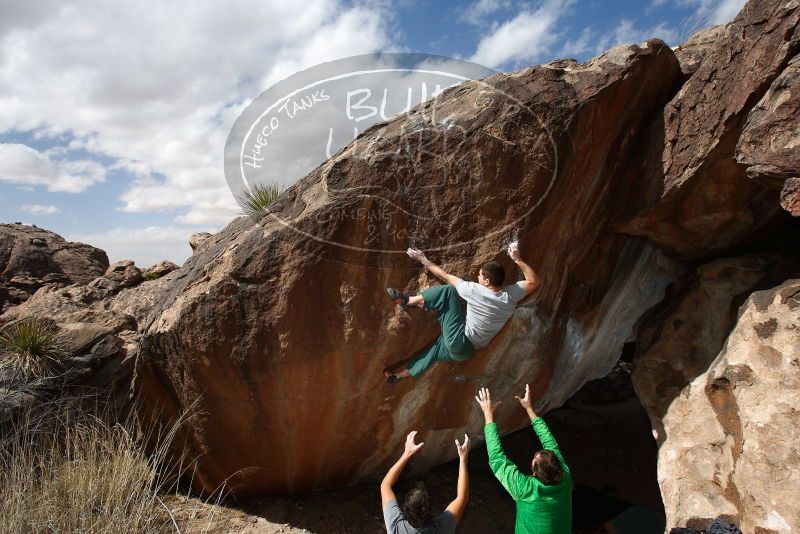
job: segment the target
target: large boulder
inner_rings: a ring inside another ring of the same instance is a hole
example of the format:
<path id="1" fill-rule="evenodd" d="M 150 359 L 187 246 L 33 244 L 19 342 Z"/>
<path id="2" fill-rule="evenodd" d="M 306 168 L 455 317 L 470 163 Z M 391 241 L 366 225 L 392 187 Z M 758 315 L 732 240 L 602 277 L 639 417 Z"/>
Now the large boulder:
<path id="1" fill-rule="evenodd" d="M 701 29 L 690 37 L 684 42 L 672 48 L 679 62 L 683 73 L 686 78 L 690 77 L 698 68 L 707 55 L 717 46 L 717 41 L 723 33 L 726 26 L 721 24 Z"/>
<path id="2" fill-rule="evenodd" d="M 58 287 L 75 283 L 84 284 L 103 274 L 110 264 L 105 251 L 86 244 L 66 241 L 59 235 L 32 225 L 15 223 L 13 224 L 0 224 L 0 313 L 26 300 L 42 286 Z"/>
<path id="3" fill-rule="evenodd" d="M 178 443 L 182 452 L 197 460 L 194 487 L 212 491 L 223 483 L 235 494 L 299 491 L 340 486 L 375 478 L 386 468 L 409 429 L 418 429 L 426 445 L 413 469 L 420 471 L 454 457 L 453 439 L 482 425 L 472 398 L 479 383 L 487 384 L 504 402 L 497 417 L 508 432 L 526 425 L 523 415 L 510 401 L 526 381 L 531 383 L 539 401 L 558 407 L 588 380 L 608 374 L 644 311 L 660 301 L 679 268 L 644 240 L 610 232 L 619 190 L 627 188 L 622 169 L 650 121 L 674 95 L 682 76 L 677 59 L 666 44 L 656 39 L 618 47 L 582 64 L 567 59 L 465 83 L 395 119 L 373 127 L 282 195 L 268 214 L 238 218 L 196 250 L 148 317 L 137 360 L 136 384 L 144 416 L 169 421 L 187 409 L 193 412 Z M 504 263 L 514 279 L 518 274 L 501 248 L 504 242 L 518 234 L 524 256 L 542 276 L 543 286 L 514 316 L 490 346 L 463 363 L 436 366 L 421 377 L 388 388 L 380 370 L 409 357 L 439 335 L 435 317 L 418 309 L 406 314 L 387 299 L 384 287 L 398 286 L 413 292 L 438 283 L 403 252 L 410 245 L 420 246 L 449 272 L 474 280 L 480 263 L 494 258 Z"/>
<path id="4" fill-rule="evenodd" d="M 736 161 L 746 166 L 746 173 L 749 178 L 761 181 L 781 191 L 781 207 L 794 216 L 800 216 L 800 125 L 797 120 L 800 113 L 800 55 L 793 58 L 779 76 L 774 80 L 765 94 L 750 112 L 736 148 Z"/>
<path id="5" fill-rule="evenodd" d="M 797 71 L 800 48 L 800 1 L 748 1 L 737 17 L 720 31 L 714 44 L 650 130 L 641 159 L 632 161 L 628 172 L 643 176 L 662 176 L 661 180 L 644 180 L 624 196 L 622 210 L 628 213 L 617 226 L 620 231 L 642 236 L 668 250 L 672 257 L 696 261 L 749 251 L 755 254 L 709 261 L 671 288 L 671 297 L 657 314 L 650 313 L 639 333 L 634 382 L 659 444 L 659 479 L 669 526 L 706 527 L 710 518 L 725 514 L 748 532 L 787 532 L 798 523 L 797 507 L 791 499 L 797 488 L 772 485 L 764 474 L 779 480 L 798 469 L 795 439 L 800 429 L 797 418 L 759 415 L 765 398 L 779 406 L 798 404 L 796 394 L 782 385 L 791 380 L 800 346 L 790 313 L 780 357 L 749 332 L 763 323 L 774 324 L 748 308 L 737 309 L 752 292 L 800 275 L 797 242 L 798 185 L 797 177 L 800 148 L 798 141 Z M 762 367 L 772 365 L 774 371 L 761 374 Z M 750 300 L 769 298 L 769 291 Z M 781 316 L 780 305 L 769 312 Z M 738 371 L 748 375 L 740 384 Z M 753 477 L 754 464 L 761 472 Z"/>
<path id="6" fill-rule="evenodd" d="M 734 461 L 717 465 L 705 448 L 717 453 L 747 442 L 726 417 L 734 411 L 722 377 L 734 384 L 739 363 L 720 365 L 726 339 L 732 343 L 737 307 L 748 295 L 795 265 L 775 236 L 797 236 L 798 220 L 792 218 L 797 154 L 790 129 L 797 121 L 792 86 L 800 42 L 798 0 L 749 1 L 735 20 L 700 39 L 694 54 L 681 60 L 660 40 L 616 47 L 584 63 L 562 60 L 459 85 L 397 118 L 372 127 L 284 193 L 268 212 L 236 219 L 218 234 L 195 240 L 194 253 L 141 320 L 135 383 L 144 419 L 167 424 L 190 412 L 174 451 L 196 460 L 195 489 L 214 490 L 224 483 L 232 493 L 293 492 L 342 486 L 376 478 L 387 468 L 408 430 L 417 429 L 426 445 L 412 468 L 418 472 L 454 457 L 453 438 L 481 427 L 480 415 L 470 400 L 481 383 L 508 401 L 529 381 L 540 404 L 557 408 L 589 380 L 609 373 L 626 343 L 638 343 L 636 384 L 664 454 L 677 455 L 669 441 L 680 418 L 672 415 L 688 385 L 705 378 L 711 409 L 685 407 L 686 428 L 697 428 L 697 470 L 683 469 L 672 455 L 659 464 L 659 478 L 672 523 L 727 514 L 746 524 L 779 529 L 794 513 L 781 494 L 779 516 L 757 515 L 753 501 L 768 502 L 768 488 L 741 489 L 709 475 L 740 476 Z M 432 315 L 416 309 L 407 313 L 390 304 L 384 290 L 389 285 L 415 292 L 439 283 L 403 253 L 408 245 L 420 248 L 451 273 L 474 279 L 479 263 L 497 258 L 518 278 L 502 248 L 512 238 L 520 238 L 522 254 L 542 276 L 543 286 L 521 306 L 491 344 L 463 363 L 438 364 L 421 377 L 388 388 L 380 370 L 407 358 L 433 340 L 440 330 Z M 503 430 L 528 425 L 513 402 L 504 402 L 497 416 Z M 737 398 L 739 417 L 776 433 L 774 422 L 746 418 L 753 395 Z M 775 453 L 791 464 L 795 425 Z M 790 359 L 795 347 L 782 337 L 774 349 Z M 711 480 L 722 490 L 691 501 Z M 683 501 L 675 487 L 688 490 Z"/>
<path id="7" fill-rule="evenodd" d="M 721 514 L 739 524 L 744 532 L 789 532 L 800 523 L 800 506 L 796 497 L 800 491 L 800 392 L 800 280 L 790 280 L 771 289 L 753 292 L 739 309 L 738 316 L 726 314 L 741 293 L 761 279 L 768 264 L 766 257 L 716 261 L 700 270 L 698 286 L 649 330 L 651 342 L 637 359 L 634 383 L 658 433 L 659 449 L 658 472 L 668 525 L 701 528 Z M 726 323 L 736 323 L 731 332 Z"/>
<path id="8" fill-rule="evenodd" d="M 629 217 L 620 220 L 619 231 L 643 236 L 685 259 L 711 258 L 759 237 L 755 230 L 767 228 L 781 210 L 776 190 L 763 182 L 751 179 L 746 169 L 751 165 L 750 174 L 766 167 L 755 163 L 774 163 L 786 156 L 759 149 L 752 164 L 746 159 L 736 160 L 738 142 L 743 133 L 746 137 L 740 151 L 755 142 L 771 121 L 756 109 L 752 118 L 748 116 L 756 103 L 763 98 L 800 50 L 800 7 L 796 0 L 749 1 L 733 21 L 724 26 L 699 66 L 655 120 L 643 144 L 644 158 L 631 160 L 629 171 L 636 189 L 620 196 Z M 796 112 L 788 121 L 776 126 L 785 130 L 785 136 L 796 138 Z M 791 161 L 796 161 L 797 146 L 785 143 L 773 148 L 794 153 Z M 775 87 L 771 93 L 784 99 L 790 94 Z M 793 79 L 793 74 L 786 74 L 784 84 Z M 774 107 L 779 101 L 766 98 Z M 796 109 L 788 103 L 788 114 Z"/>
<path id="9" fill-rule="evenodd" d="M 634 384 L 641 402 L 649 414 L 657 441 L 663 442 L 666 434 L 661 423 L 663 416 L 673 401 L 690 382 L 707 371 L 720 352 L 726 338 L 735 324 L 737 306 L 767 274 L 768 267 L 778 259 L 769 255 L 751 255 L 741 257 L 716 260 L 699 267 L 685 283 L 684 294 L 675 298 L 657 314 L 651 317 L 638 331 L 637 340 L 638 353 L 635 361 Z"/>

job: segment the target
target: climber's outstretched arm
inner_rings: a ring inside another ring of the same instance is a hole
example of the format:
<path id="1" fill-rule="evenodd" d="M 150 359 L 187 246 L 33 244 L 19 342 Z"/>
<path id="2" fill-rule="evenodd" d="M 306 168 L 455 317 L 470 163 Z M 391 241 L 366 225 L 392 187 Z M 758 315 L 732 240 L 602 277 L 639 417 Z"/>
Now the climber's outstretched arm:
<path id="1" fill-rule="evenodd" d="M 408 248 L 407 254 L 412 258 L 422 263 L 431 273 L 444 282 L 455 287 L 461 279 L 456 276 L 449 274 L 440 267 L 429 260 L 421 250 Z"/>
<path id="2" fill-rule="evenodd" d="M 525 294 L 526 296 L 536 290 L 540 285 L 540 278 L 530 265 L 524 262 L 521 258 L 518 247 L 515 245 L 511 245 L 508 250 L 508 253 L 511 258 L 523 272 L 525 279 L 522 285 L 525 287 Z"/>
<path id="3" fill-rule="evenodd" d="M 405 444 L 404 452 L 393 466 L 389 470 L 382 481 L 380 487 L 382 503 L 382 508 L 385 508 L 387 503 L 393 500 L 398 500 L 392 488 L 399 478 L 408 461 L 425 443 L 414 444 L 415 437 L 417 432 L 413 431 L 408 434 Z"/>

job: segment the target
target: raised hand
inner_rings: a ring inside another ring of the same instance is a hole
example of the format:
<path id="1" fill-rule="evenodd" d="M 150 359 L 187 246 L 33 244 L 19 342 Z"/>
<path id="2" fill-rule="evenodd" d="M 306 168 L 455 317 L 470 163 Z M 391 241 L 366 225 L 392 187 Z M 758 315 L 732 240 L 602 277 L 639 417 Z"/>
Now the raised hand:
<path id="1" fill-rule="evenodd" d="M 463 444 L 460 444 L 456 438 L 455 442 L 458 454 L 460 459 L 466 462 L 469 452 L 469 438 L 465 433 Z"/>
<path id="2" fill-rule="evenodd" d="M 518 396 L 514 396 L 520 403 L 523 408 L 527 410 L 532 409 L 530 397 L 530 389 L 528 384 L 526 384 L 525 389 L 525 395 L 523 399 Z"/>
<path id="3" fill-rule="evenodd" d="M 407 248 L 407 255 L 413 259 L 417 260 L 418 261 L 423 262 L 427 259 L 425 255 L 422 251 L 413 248 L 409 248 L 408 250 Z"/>
<path id="4" fill-rule="evenodd" d="M 493 403 L 488 388 L 481 388 L 478 394 L 475 398 L 482 410 L 487 424 L 493 421 L 493 415 L 494 409 L 502 402 L 500 401 Z"/>
<path id="5" fill-rule="evenodd" d="M 414 443 L 417 431 L 413 431 L 408 434 L 406 439 L 405 446 L 404 454 L 406 457 L 410 457 L 423 447 L 424 442 L 417 444 Z"/>
<path id="6" fill-rule="evenodd" d="M 530 396 L 530 388 L 528 384 L 526 384 L 525 389 L 525 395 L 522 399 L 518 396 L 514 396 L 519 402 L 522 407 L 527 411 L 531 418 L 535 418 L 536 414 L 533 408 Z"/>
<path id="7" fill-rule="evenodd" d="M 512 260 L 516 262 L 521 259 L 521 255 L 520 255 L 518 242 L 514 241 L 508 245 L 507 251 Z"/>

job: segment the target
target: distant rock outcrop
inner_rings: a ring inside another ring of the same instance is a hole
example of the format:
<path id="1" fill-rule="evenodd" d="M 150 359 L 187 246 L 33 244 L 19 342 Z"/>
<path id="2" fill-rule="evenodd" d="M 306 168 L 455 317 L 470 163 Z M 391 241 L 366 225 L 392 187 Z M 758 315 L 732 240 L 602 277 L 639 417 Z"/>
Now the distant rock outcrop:
<path id="1" fill-rule="evenodd" d="M 197 251 L 211 236 L 211 234 L 207 232 L 199 232 L 191 235 L 189 243 L 191 248 L 193 252 Z"/>
<path id="2" fill-rule="evenodd" d="M 163 260 L 146 269 L 143 273 L 144 278 L 150 280 L 159 278 L 179 268 L 180 267 L 171 261 Z"/>
<path id="3" fill-rule="evenodd" d="M 41 287 L 49 285 L 57 287 L 74 283 L 86 283 L 103 274 L 110 264 L 105 252 L 95 247 L 81 243 L 68 242 L 55 233 L 30 225 L 15 223 L 13 224 L 0 224 L 0 313 L 26 300 Z"/>
<path id="4" fill-rule="evenodd" d="M 136 330 L 137 322 L 131 314 L 117 312 L 110 299 L 124 288 L 134 286 L 143 281 L 141 271 L 129 260 L 123 260 L 108 267 L 107 271 L 87 284 L 75 284 L 61 288 L 43 287 L 25 302 L 10 309 L 0 316 L 0 323 L 27 317 L 34 317 L 52 319 L 59 326 L 70 353 L 78 354 L 88 350 L 103 337 L 125 330 Z"/>
<path id="5" fill-rule="evenodd" d="M 95 264 L 82 262 L 81 252 L 90 251 L 93 256 L 107 261 L 104 251 L 79 243 L 70 243 L 65 247 L 63 238 L 51 232 L 22 225 L 21 237 L 17 236 L 17 241 L 23 240 L 28 228 L 48 238 L 41 240 L 62 248 L 54 255 L 60 259 L 57 273 L 67 272 L 81 281 L 65 284 L 63 276 L 44 275 L 45 282 L 27 299 L 16 305 L 9 305 L 0 316 L 0 328 L 32 317 L 43 320 L 55 326 L 67 352 L 64 362 L 66 370 L 61 385 L 86 387 L 112 393 L 123 404 L 127 403 L 133 368 L 135 350 L 139 341 L 139 327 L 166 285 L 179 275 L 178 267 L 170 262 L 161 262 L 147 271 L 160 275 L 155 279 L 147 281 L 140 270 L 131 260 L 122 260 L 104 268 L 98 275 L 86 280 Z M 0 367 L 0 420 L 8 419 L 20 410 L 47 399 L 50 380 L 38 380 L 22 384 L 17 375 Z M 52 263 L 48 264 L 40 250 L 16 245 L 13 257 L 15 264 L 27 266 L 25 272 L 42 273 L 45 268 L 55 269 Z M 81 273 L 80 265 L 88 266 Z M 70 254 L 77 257 L 69 261 Z"/>

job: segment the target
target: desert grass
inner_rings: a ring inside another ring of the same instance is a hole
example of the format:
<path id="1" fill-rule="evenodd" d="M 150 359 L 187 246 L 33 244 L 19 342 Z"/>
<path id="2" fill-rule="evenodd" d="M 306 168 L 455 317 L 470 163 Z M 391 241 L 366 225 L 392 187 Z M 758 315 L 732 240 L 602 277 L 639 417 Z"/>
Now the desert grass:
<path id="1" fill-rule="evenodd" d="M 0 328 L 0 403 L 22 394 L 39 400 L 28 407 L 11 411 L 0 418 L 0 533 L 157 533 L 182 532 L 178 522 L 163 498 L 191 491 L 194 462 L 173 456 L 171 449 L 180 429 L 189 419 L 194 406 L 167 428 L 143 428 L 133 411 L 126 418 L 112 412 L 112 399 L 94 395 L 69 396 L 70 385 L 61 360 L 67 355 L 54 323 L 27 317 Z M 204 532 L 195 522 L 191 532 Z M 217 502 L 223 498 L 222 488 L 216 494 Z M 209 516 L 208 525 L 213 525 L 213 517 Z"/>
<path id="2" fill-rule="evenodd" d="M 168 449 L 182 420 L 162 435 L 146 435 L 137 427 L 133 416 L 121 423 L 116 422 L 101 410 L 87 410 L 85 400 L 59 398 L 13 426 L 3 428 L 0 443 L 0 533 L 156 533 L 181 532 L 179 525 L 161 497 L 177 491 L 176 473 L 186 473 L 186 467 L 169 465 Z M 145 450 L 145 443 L 155 443 L 154 450 Z"/>

